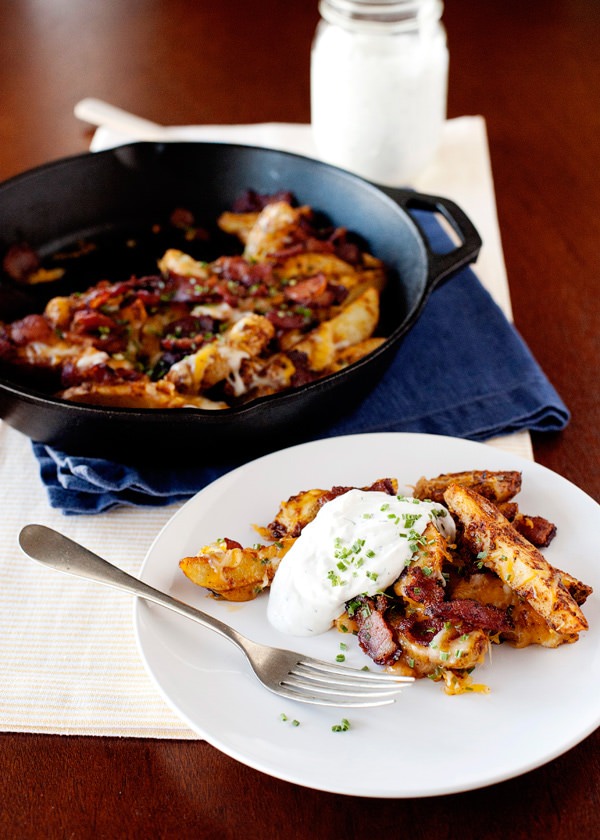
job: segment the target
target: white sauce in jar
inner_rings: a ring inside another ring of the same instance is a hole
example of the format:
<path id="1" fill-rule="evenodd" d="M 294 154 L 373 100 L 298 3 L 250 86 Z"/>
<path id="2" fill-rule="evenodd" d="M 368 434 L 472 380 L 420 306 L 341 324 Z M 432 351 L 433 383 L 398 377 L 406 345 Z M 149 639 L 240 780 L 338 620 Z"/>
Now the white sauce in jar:
<path id="1" fill-rule="evenodd" d="M 438 147 L 446 111 L 448 60 L 445 31 L 438 20 L 424 19 L 414 31 L 388 33 L 372 29 L 348 29 L 322 21 L 318 26 L 311 57 L 311 119 L 315 143 L 320 156 L 327 162 L 346 168 L 378 183 L 400 186 L 407 184 L 433 160 Z"/>
<path id="2" fill-rule="evenodd" d="M 323 505 L 314 520 L 304 527 L 300 536 L 282 560 L 271 586 L 267 611 L 268 621 L 280 632 L 298 636 L 316 635 L 327 631 L 335 620 L 344 610 L 345 603 L 360 594 L 372 595 L 384 590 L 396 580 L 422 542 L 422 533 L 431 521 L 448 540 L 453 541 L 455 536 L 454 521 L 442 505 L 406 497 L 390 496 L 384 492 L 351 490 Z"/>

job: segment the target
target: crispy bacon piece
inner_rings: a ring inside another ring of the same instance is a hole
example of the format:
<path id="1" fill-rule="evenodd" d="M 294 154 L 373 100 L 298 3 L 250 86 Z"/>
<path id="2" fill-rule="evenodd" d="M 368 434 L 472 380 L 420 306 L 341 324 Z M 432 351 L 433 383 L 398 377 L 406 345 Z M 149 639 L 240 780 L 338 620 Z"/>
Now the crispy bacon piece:
<path id="1" fill-rule="evenodd" d="M 340 304 L 348 297 L 348 290 L 342 285 L 331 283 L 323 272 L 317 272 L 316 274 L 289 285 L 284 290 L 284 297 L 290 302 L 315 309 L 326 308 Z"/>
<path id="2" fill-rule="evenodd" d="M 355 618 L 358 628 L 358 641 L 361 648 L 377 665 L 389 665 L 396 661 L 401 654 L 401 650 L 385 617 L 385 613 L 387 609 L 387 599 L 384 595 L 371 598 L 364 596 L 359 596 L 351 602 L 351 610 L 350 615 Z"/>
<path id="3" fill-rule="evenodd" d="M 197 351 L 206 340 L 211 340 L 216 333 L 220 322 L 208 315 L 193 316 L 189 315 L 171 322 L 165 327 L 164 334 L 160 340 L 160 346 L 162 350 L 175 354 L 175 358 Z"/>
<path id="4" fill-rule="evenodd" d="M 272 251 L 269 255 L 273 260 L 279 261 L 303 253 L 324 253 L 335 254 L 335 249 L 332 243 L 312 237 L 306 237 L 286 247 Z"/>
<path id="5" fill-rule="evenodd" d="M 519 512 L 519 507 L 517 503 L 512 501 L 507 502 L 497 503 L 497 507 L 503 515 L 507 519 L 512 523 L 515 518 Z"/>
<path id="6" fill-rule="evenodd" d="M 537 547 L 547 547 L 555 536 L 557 531 L 556 525 L 543 517 L 537 516 L 531 516 L 520 512 L 518 504 L 514 502 L 504 502 L 497 505 L 498 509 L 520 534 Z"/>
<path id="7" fill-rule="evenodd" d="M 303 253 L 324 253 L 334 255 L 353 266 L 360 266 L 363 262 L 363 255 L 358 245 L 348 240 L 348 232 L 346 228 L 340 227 L 335 228 L 327 227 L 318 229 L 309 215 L 300 217 L 297 229 L 294 233 L 293 241 L 287 246 L 271 253 L 273 258 L 280 260 Z"/>
<path id="8" fill-rule="evenodd" d="M 240 256 L 223 256 L 212 263 L 211 268 L 218 276 L 225 280 L 240 284 L 247 289 L 251 289 L 255 295 L 259 294 L 263 295 L 267 293 L 268 287 L 274 283 L 273 266 L 268 263 L 253 263 Z"/>
<path id="9" fill-rule="evenodd" d="M 189 209 L 178 207 L 171 212 L 169 219 L 170 224 L 181 229 L 186 229 L 195 226 L 195 218 L 193 213 Z"/>
<path id="10" fill-rule="evenodd" d="M 411 582 L 405 589 L 407 595 L 416 602 L 423 605 L 427 616 L 437 620 L 450 621 L 455 625 L 460 625 L 461 632 L 468 632 L 475 629 L 480 629 L 495 633 L 510 629 L 511 625 L 507 611 L 493 606 L 484 605 L 473 599 L 446 599 L 444 589 L 434 577 L 426 574 L 422 568 L 417 568 L 410 571 L 411 577 Z"/>
<path id="11" fill-rule="evenodd" d="M 221 541 L 224 542 L 227 550 L 237 549 L 241 549 L 243 548 L 242 544 L 237 541 L 227 537 L 226 537 Z"/>
<path id="12" fill-rule="evenodd" d="M 593 591 L 592 587 L 579 580 L 572 575 L 559 569 L 556 569 L 561 578 L 562 582 L 578 605 L 582 606 Z"/>
<path id="13" fill-rule="evenodd" d="M 436 675 L 439 679 L 445 669 L 453 669 L 460 672 L 473 667 L 481 662 L 489 644 L 489 630 L 462 621 L 455 623 L 440 616 L 426 617 L 407 609 L 405 604 L 389 600 L 384 594 L 376 597 L 360 596 L 347 603 L 347 613 L 358 629 L 358 639 L 360 647 L 376 664 L 389 666 L 396 663 L 399 670 L 419 677 Z"/>
<path id="14" fill-rule="evenodd" d="M 336 256 L 348 263 L 354 266 L 360 265 L 363 261 L 361 250 L 357 244 L 348 240 L 348 231 L 344 228 L 337 228 L 329 239 L 333 245 Z"/>
<path id="15" fill-rule="evenodd" d="M 34 250 L 26 243 L 18 243 L 10 246 L 3 259 L 2 265 L 4 270 L 9 277 L 14 280 L 21 283 L 26 283 L 29 276 L 39 269 L 40 265 L 40 261 L 38 256 Z"/>
<path id="16" fill-rule="evenodd" d="M 83 308 L 87 306 L 97 310 L 110 304 L 116 307 L 130 303 L 135 300 L 139 300 L 148 306 L 153 306 L 158 304 L 168 291 L 164 279 L 158 275 L 147 275 L 140 277 L 131 277 L 127 280 L 111 283 L 107 281 L 101 281 L 82 295 L 74 302 L 75 308 Z"/>
<path id="17" fill-rule="evenodd" d="M 127 331 L 124 325 L 99 311 L 91 309 L 82 309 L 74 313 L 69 332 L 73 336 L 85 336 L 91 338 L 93 343 L 97 348 L 109 353 L 118 353 L 124 351 L 127 345 Z"/>
<path id="18" fill-rule="evenodd" d="M 401 588 L 402 594 L 418 604 L 424 605 L 430 615 L 434 615 L 444 599 L 444 590 L 439 579 L 432 574 L 426 573 L 422 567 L 414 566 L 409 566 L 403 574 L 406 581 L 403 585 L 402 576 L 399 582 Z"/>
<path id="19" fill-rule="evenodd" d="M 282 331 L 301 329 L 307 326 L 311 321 L 311 316 L 305 312 L 299 312 L 292 310 L 280 309 L 279 308 L 267 312 L 266 316 L 277 330 Z"/>
<path id="20" fill-rule="evenodd" d="M 15 345 L 19 346 L 23 346 L 31 342 L 42 342 L 46 343 L 54 337 L 54 330 L 43 315 L 35 314 L 31 314 L 18 321 L 12 323 L 8 328 L 10 338 Z"/>
<path id="21" fill-rule="evenodd" d="M 169 219 L 170 224 L 174 227 L 185 231 L 186 240 L 198 240 L 207 241 L 210 237 L 208 231 L 202 227 L 198 226 L 194 215 L 188 208 L 178 207 L 171 212 Z"/>
<path id="22" fill-rule="evenodd" d="M 318 376 L 310 367 L 308 358 L 304 352 L 292 350 L 287 355 L 294 367 L 294 371 L 290 380 L 291 387 L 299 387 L 315 380 Z"/>
<path id="23" fill-rule="evenodd" d="M 482 629 L 492 633 L 508 632 L 512 626 L 507 611 L 494 606 L 482 604 L 475 600 L 469 599 L 455 599 L 437 604 L 434 611 L 434 616 L 451 622 L 455 625 L 460 624 L 461 628 L 467 630 Z"/>
<path id="24" fill-rule="evenodd" d="M 472 599 L 483 605 L 494 606 L 506 610 L 510 616 L 510 626 L 501 628 L 499 632 L 499 639 L 519 648 L 534 644 L 553 648 L 565 643 L 571 643 L 577 640 L 577 634 L 561 634 L 552 629 L 544 619 L 523 599 L 517 595 L 494 574 L 484 570 L 458 580 L 454 588 L 454 594 L 457 599 Z"/>
<path id="25" fill-rule="evenodd" d="M 168 293 L 172 301 L 188 305 L 219 302 L 223 299 L 221 292 L 215 288 L 216 284 L 216 276 L 206 279 L 197 279 L 189 276 L 179 275 L 171 271 L 168 274 Z"/>
<path id="26" fill-rule="evenodd" d="M 397 492 L 397 483 L 395 479 L 387 478 L 383 478 L 377 480 L 367 487 L 360 488 L 369 492 L 381 492 L 394 496 Z M 320 507 L 327 502 L 356 488 L 351 486 L 339 485 L 335 485 L 330 490 L 325 492 L 321 498 L 319 504 Z"/>
<path id="27" fill-rule="evenodd" d="M 540 516 L 529 516 L 519 512 L 512 520 L 513 527 L 523 536 L 536 547 L 547 547 L 558 532 L 555 524 Z"/>
<path id="28" fill-rule="evenodd" d="M 114 319 L 97 310 L 89 309 L 82 309 L 74 313 L 70 327 L 70 331 L 79 335 L 99 333 L 103 330 L 118 330 L 118 326 Z"/>
<path id="29" fill-rule="evenodd" d="M 285 289 L 284 294 L 287 299 L 304 305 L 308 305 L 315 300 L 320 298 L 325 292 L 327 288 L 327 278 L 324 273 L 320 272 L 312 276 L 301 280 L 293 284 L 288 285 Z"/>
<path id="30" fill-rule="evenodd" d="M 77 386 L 86 383 L 92 383 L 105 384 L 121 382 L 133 382 L 144 378 L 144 374 L 139 371 L 126 368 L 113 368 L 105 364 L 98 364 L 84 368 L 79 368 L 72 361 L 68 361 L 63 365 L 61 373 L 61 387 L 65 389 Z"/>

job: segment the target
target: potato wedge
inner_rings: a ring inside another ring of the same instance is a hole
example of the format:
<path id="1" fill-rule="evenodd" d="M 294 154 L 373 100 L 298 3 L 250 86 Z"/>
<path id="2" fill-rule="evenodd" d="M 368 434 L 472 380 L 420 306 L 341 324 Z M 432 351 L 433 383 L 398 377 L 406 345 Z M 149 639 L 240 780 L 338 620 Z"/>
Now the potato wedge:
<path id="1" fill-rule="evenodd" d="M 332 499 L 353 488 L 346 486 L 337 486 L 328 490 L 320 489 L 313 489 L 296 494 L 281 502 L 278 512 L 274 520 L 265 528 L 255 528 L 266 539 L 280 539 L 284 537 L 298 537 L 304 526 L 314 519 L 323 504 Z M 398 489 L 398 483 L 396 479 L 388 478 L 382 478 L 365 487 L 359 488 L 366 491 L 377 491 L 395 495 Z"/>
<path id="2" fill-rule="evenodd" d="M 162 274 L 166 276 L 171 272 L 182 277 L 187 277 L 199 280 L 206 280 L 210 275 L 210 270 L 207 264 L 194 259 L 189 255 L 177 249 L 168 249 L 158 262 L 158 267 Z"/>
<path id="3" fill-rule="evenodd" d="M 372 337 L 356 343 L 338 352 L 328 370 L 329 374 L 342 369 L 358 361 L 381 346 L 385 339 L 380 337 Z"/>
<path id="4" fill-rule="evenodd" d="M 302 217 L 311 216 L 310 208 L 306 207 L 295 208 L 286 202 L 282 201 L 267 204 L 257 217 L 253 225 L 247 232 L 245 241 L 244 256 L 247 260 L 259 261 L 284 248 L 289 244 L 289 239 L 295 232 Z"/>
<path id="5" fill-rule="evenodd" d="M 239 320 L 218 340 L 209 343 L 174 364 L 166 374 L 165 380 L 172 382 L 181 394 L 197 394 L 226 379 L 237 396 L 245 392 L 248 387 L 240 375 L 240 369 L 244 360 L 258 355 L 274 335 L 274 326 L 264 317 L 254 313 L 248 313 Z"/>
<path id="6" fill-rule="evenodd" d="M 414 496 L 422 500 L 427 499 L 441 503 L 444 499 L 444 492 L 451 484 L 455 484 L 472 489 L 482 496 L 496 503 L 506 502 L 514 497 L 521 489 L 521 473 L 517 471 L 472 470 L 468 471 L 445 474 L 429 479 L 423 477 L 419 479 L 414 488 Z"/>
<path id="7" fill-rule="evenodd" d="M 449 485 L 444 494 L 444 499 L 450 510 L 464 526 L 463 540 L 478 558 L 547 621 L 551 628 L 562 634 L 576 634 L 588 628 L 588 624 L 579 606 L 563 583 L 560 573 L 550 565 L 539 551 L 516 531 L 491 502 L 472 490 L 454 483 Z"/>
<path id="8" fill-rule="evenodd" d="M 487 605 L 509 610 L 512 624 L 512 628 L 502 631 L 497 641 L 504 641 L 516 648 L 522 648 L 535 644 L 550 648 L 554 648 L 566 643 L 572 643 L 578 640 L 578 633 L 565 634 L 558 632 L 550 627 L 545 619 L 496 575 L 488 572 L 481 572 L 473 575 L 467 579 L 460 579 L 453 589 L 453 598 L 472 599 Z"/>
<path id="9" fill-rule="evenodd" d="M 254 212 L 246 212 L 240 213 L 236 212 L 226 211 L 220 215 L 217 222 L 220 229 L 227 233 L 237 236 L 242 243 L 246 243 L 250 231 L 256 223 L 259 214 L 258 211 Z"/>
<path id="10" fill-rule="evenodd" d="M 375 289 L 371 288 L 366 290 L 332 319 L 324 322 L 309 333 L 293 347 L 294 351 L 305 354 L 310 369 L 316 372 L 323 371 L 335 362 L 336 356 L 343 350 L 370 337 L 375 329 L 379 318 L 379 295 Z"/>
<path id="11" fill-rule="evenodd" d="M 153 383 L 146 378 L 130 382 L 118 382 L 114 383 L 88 382 L 66 389 L 58 394 L 64 399 L 94 405 L 133 408 L 155 408 L 159 409 L 193 407 L 209 410 L 221 410 L 228 407 L 226 403 L 212 400 L 201 395 L 185 395 L 178 392 L 173 384 L 165 380 Z"/>
<path id="12" fill-rule="evenodd" d="M 209 590 L 214 594 L 228 601 L 245 601 L 252 600 L 269 585 L 274 576 L 279 563 L 295 540 L 287 538 L 267 546 L 245 548 L 231 540 L 220 540 L 201 548 L 197 555 L 183 558 L 178 564 L 186 576 L 194 583 Z"/>

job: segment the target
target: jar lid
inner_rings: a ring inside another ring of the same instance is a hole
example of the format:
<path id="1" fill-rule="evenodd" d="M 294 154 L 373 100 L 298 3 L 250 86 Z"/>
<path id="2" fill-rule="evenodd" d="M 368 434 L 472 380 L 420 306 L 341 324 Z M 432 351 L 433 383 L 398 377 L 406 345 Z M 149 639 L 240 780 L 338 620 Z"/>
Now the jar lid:
<path id="1" fill-rule="evenodd" d="M 426 21 L 438 21 L 441 17 L 443 9 L 442 0 L 320 0 L 319 11 L 322 17 L 330 23 L 349 28 L 372 31 L 383 28 L 387 31 L 405 31 L 416 30 Z"/>

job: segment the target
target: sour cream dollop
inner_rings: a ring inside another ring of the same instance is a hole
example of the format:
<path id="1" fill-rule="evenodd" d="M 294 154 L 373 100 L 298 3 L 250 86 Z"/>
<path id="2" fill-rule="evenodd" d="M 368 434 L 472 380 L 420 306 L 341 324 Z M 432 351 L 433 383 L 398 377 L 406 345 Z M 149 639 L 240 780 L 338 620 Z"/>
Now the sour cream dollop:
<path id="1" fill-rule="evenodd" d="M 455 536 L 454 522 L 446 509 L 440 504 L 416 500 L 411 497 L 391 496 L 382 492 L 353 489 L 325 504 L 314 519 L 304 527 L 300 536 L 281 561 L 271 587 L 267 611 L 268 619 L 272 626 L 283 633 L 299 636 L 317 635 L 326 632 L 344 609 L 345 603 L 360 594 L 373 595 L 384 590 L 396 580 L 422 542 L 423 532 L 430 521 L 451 542 Z"/>

